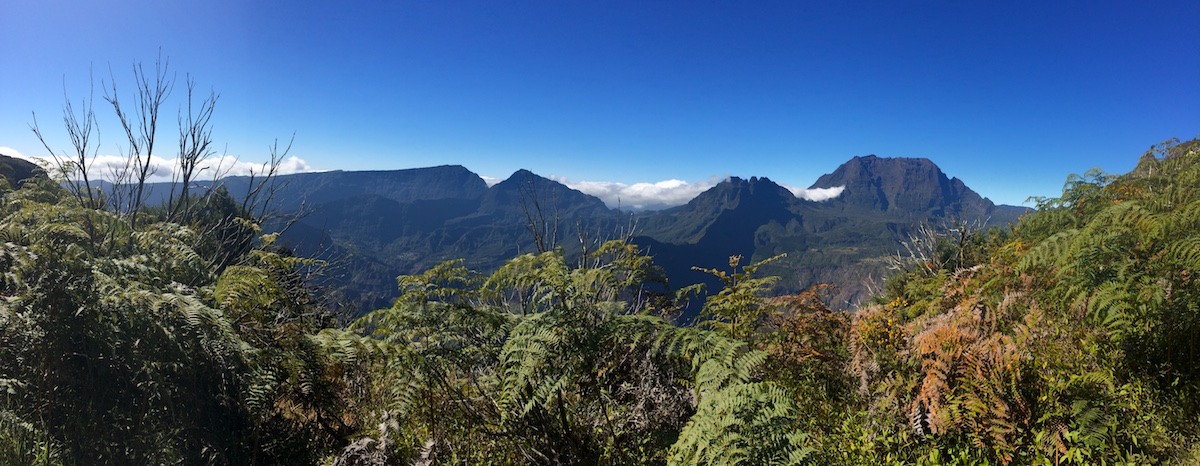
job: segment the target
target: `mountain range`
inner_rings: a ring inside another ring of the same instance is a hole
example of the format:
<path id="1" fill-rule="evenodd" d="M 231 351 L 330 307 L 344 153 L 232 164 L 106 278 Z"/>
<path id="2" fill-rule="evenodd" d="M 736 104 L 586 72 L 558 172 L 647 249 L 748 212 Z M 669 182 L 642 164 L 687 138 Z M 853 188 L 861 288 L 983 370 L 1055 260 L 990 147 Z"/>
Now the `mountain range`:
<path id="1" fill-rule="evenodd" d="M 441 262 L 461 258 L 467 267 L 486 272 L 494 270 L 516 255 L 539 250 L 534 238 L 540 235 L 542 247 L 561 247 L 572 260 L 599 241 L 627 236 L 662 267 L 672 289 L 703 282 L 714 292 L 720 285 L 715 278 L 692 267 L 728 269 L 731 256 L 742 256 L 741 266 L 786 253 L 761 271 L 779 277 L 778 293 L 796 292 L 822 282 L 836 286 L 830 305 L 849 309 L 878 290 L 887 274 L 886 258 L 900 251 L 902 243 L 917 225 L 967 221 L 1000 226 L 1016 220 L 1026 208 L 994 204 L 923 158 L 886 158 L 872 155 L 852 158 L 810 186 L 839 195 L 820 202 L 802 198 L 766 177 L 730 177 L 680 207 L 636 213 L 608 208 L 600 199 L 524 169 L 489 187 L 479 175 L 457 165 L 386 171 L 339 171 L 282 175 L 275 180 L 274 207 L 294 220 L 279 239 L 298 254 L 327 259 L 326 286 L 339 291 L 339 300 L 354 313 L 388 306 L 398 295 L 396 276 L 421 272 Z M 32 174 L 33 164 L 5 157 L 0 163 L 4 177 L 18 180 Z M 257 181 L 248 177 L 229 177 L 220 181 L 233 197 L 244 197 Z M 152 185 L 147 205 L 162 202 L 171 189 L 164 183 Z M 688 309 L 682 318 L 694 317 L 696 309 Z"/>
<path id="2" fill-rule="evenodd" d="M 880 285 L 887 272 L 883 258 L 897 252 L 903 239 L 920 223 L 941 224 L 954 219 L 996 225 L 1015 221 L 1026 208 L 995 204 L 971 190 L 959 179 L 949 177 L 928 159 L 870 157 L 854 158 L 817 180 L 811 188 L 841 188 L 840 196 L 820 202 L 803 199 L 766 177 L 728 178 L 684 205 L 660 211 L 633 213 L 609 208 L 599 199 L 523 169 L 490 187 L 477 175 L 458 165 L 391 171 L 309 173 L 278 177 L 283 186 L 276 199 L 285 210 L 307 212 L 280 237 L 300 254 L 324 257 L 332 262 L 331 282 L 362 310 L 386 306 L 397 296 L 395 276 L 421 272 L 442 261 L 463 258 L 466 266 L 483 271 L 492 271 L 517 254 L 536 251 L 534 230 L 542 234 L 544 243 L 563 248 L 568 257 L 578 257 L 585 243 L 628 235 L 664 269 L 672 289 L 704 281 L 714 292 L 719 284 L 695 267 L 727 269 L 730 256 L 742 255 L 742 265 L 786 253 L 762 272 L 780 276 L 779 292 L 798 291 L 821 282 L 837 286 L 832 302 L 846 309 L 870 296 L 870 287 Z M 243 177 L 224 180 L 233 195 L 249 186 Z"/>

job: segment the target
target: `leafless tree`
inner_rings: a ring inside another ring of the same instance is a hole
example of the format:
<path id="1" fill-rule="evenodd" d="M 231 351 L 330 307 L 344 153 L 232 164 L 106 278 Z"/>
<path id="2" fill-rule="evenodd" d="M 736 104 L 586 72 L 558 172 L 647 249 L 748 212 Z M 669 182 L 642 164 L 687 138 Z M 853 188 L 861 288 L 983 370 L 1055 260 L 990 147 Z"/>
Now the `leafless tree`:
<path id="1" fill-rule="evenodd" d="M 78 108 L 67 98 L 64 78 L 63 123 L 72 144 L 69 151 L 54 151 L 38 126 L 35 113 L 31 128 L 50 154 L 58 174 L 83 206 L 96 210 L 108 210 L 107 214 L 86 217 L 86 227 L 92 236 L 93 244 L 115 246 L 110 240 L 121 228 L 98 228 L 90 222 L 128 220 L 129 228 L 137 228 L 150 188 L 147 184 L 155 173 L 160 112 L 172 94 L 176 81 L 169 68 L 169 60 L 159 56 L 152 71 L 137 62 L 132 65 L 135 88 L 131 94 L 124 95 L 119 92 L 115 75 L 110 67 L 110 83 L 101 82 L 105 100 L 111 105 L 129 146 L 120 149 L 124 156 L 124 163 L 107 165 L 105 173 L 96 173 L 94 164 L 97 159 L 100 133 L 92 101 L 94 90 Z M 206 96 L 197 90 L 196 82 L 190 74 L 185 77 L 187 95 L 177 114 L 179 141 L 166 207 L 166 220 L 187 225 L 199 209 L 213 207 L 213 193 L 234 165 L 222 157 L 214 162 L 212 117 L 220 94 L 210 90 Z M 250 186 L 241 201 L 240 210 L 203 227 L 202 234 L 214 234 L 221 246 L 229 240 L 228 250 L 217 252 L 216 257 L 236 257 L 236 251 L 244 251 L 253 239 L 244 233 L 279 213 L 273 211 L 276 195 L 285 183 L 277 183 L 280 168 L 291 148 L 291 140 L 281 153 L 277 141 L 270 147 L 271 159 L 259 168 L 251 170 Z M 196 179 L 207 170 L 212 180 L 206 184 L 196 184 Z M 95 184 L 98 176 L 111 185 L 103 190 Z M 285 221 L 288 227 L 301 217 L 301 212 Z"/>
<path id="2" fill-rule="evenodd" d="M 131 228 L 136 228 L 138 214 L 148 193 L 145 190 L 147 179 L 154 174 L 153 157 L 160 109 L 173 90 L 175 83 L 174 77 L 168 77 L 169 67 L 169 59 L 165 61 L 161 57 L 155 61 L 154 76 L 149 76 L 140 62 L 133 65 L 133 71 L 136 88 L 132 113 L 126 111 L 119 99 L 115 78 L 110 69 L 111 93 L 106 89 L 105 98 L 112 106 L 126 135 L 129 144 L 127 157 L 129 170 L 128 177 L 118 174 L 117 179 L 121 180 L 126 179 L 131 185 L 125 205 L 118 206 L 118 212 L 129 212 Z M 120 189 L 117 185 L 113 190 Z"/>
<path id="3" fill-rule="evenodd" d="M 70 151 L 59 152 L 50 147 L 37 122 L 35 111 L 33 115 L 33 123 L 29 126 L 50 155 L 57 171 L 65 180 L 69 189 L 86 208 L 99 208 L 98 194 L 93 189 L 88 171 L 97 156 L 99 143 L 92 144 L 92 136 L 99 138 L 99 130 L 93 107 L 94 87 L 92 88 L 86 101 L 81 101 L 81 109 L 77 112 L 67 94 L 64 77 L 63 91 L 64 95 L 63 116 L 63 124 L 72 145 Z"/>
<path id="4" fill-rule="evenodd" d="M 538 253 L 546 252 L 554 249 L 557 244 L 559 215 L 558 210 L 556 189 L 551 189 L 547 200 L 545 190 L 539 190 L 534 176 L 530 173 L 523 184 L 519 186 L 521 205 L 526 218 L 526 225 L 534 240 Z M 548 201 L 550 205 L 545 205 Z"/>
<path id="5" fill-rule="evenodd" d="M 99 129 L 93 106 L 94 87 L 90 87 L 88 100 L 81 102 L 79 111 L 76 110 L 67 94 L 64 76 L 63 90 L 64 94 L 63 117 L 63 124 L 73 147 L 68 151 L 58 152 L 51 148 L 38 125 L 35 111 L 32 115 L 33 123 L 29 126 L 50 155 L 54 165 L 53 169 L 62 177 L 68 188 L 84 208 L 95 209 L 100 208 L 104 202 L 99 189 L 93 187 L 88 173 L 98 154 L 99 140 Z M 99 231 L 92 216 L 85 216 L 83 224 L 93 246 L 103 243 L 103 238 L 98 238 Z M 102 229 L 109 232 L 113 229 Z M 96 139 L 94 145 L 92 137 Z"/>
<path id="6" fill-rule="evenodd" d="M 186 114 L 181 107 L 178 114 L 179 134 L 179 152 L 176 159 L 178 170 L 172 174 L 172 186 L 168 201 L 168 220 L 187 224 L 190 218 L 191 186 L 199 172 L 205 170 L 200 165 L 213 155 L 211 118 L 219 95 L 212 90 L 194 109 L 196 83 L 189 74 L 185 79 L 187 90 Z M 200 197 L 205 197 L 215 186 L 215 182 L 207 185 L 207 189 Z M 177 198 L 175 187 L 180 188 Z M 220 172 L 219 166 L 213 171 Z"/>
<path id="7" fill-rule="evenodd" d="M 576 221 L 576 231 L 581 249 L 579 267 L 598 267 L 601 263 L 601 257 L 595 257 L 594 252 L 599 250 L 606 242 L 614 240 L 626 243 L 631 243 L 638 230 L 637 224 L 638 220 L 637 216 L 622 211 L 619 199 L 614 223 L 611 231 L 604 231 L 601 227 L 597 227 L 594 234 L 588 231 L 581 218 Z"/>
<path id="8" fill-rule="evenodd" d="M 251 168 L 247 192 L 243 199 L 242 210 L 251 215 L 253 221 L 259 224 L 272 219 L 282 214 L 273 210 L 276 205 L 278 193 L 287 186 L 288 182 L 279 182 L 278 178 L 280 167 L 285 160 L 293 145 L 295 135 L 294 133 L 281 153 L 276 139 L 270 148 L 270 159 L 257 169 Z M 290 218 L 287 223 L 288 227 L 304 215 L 305 211 L 303 200 L 298 212 L 288 214 Z"/>
<path id="9" fill-rule="evenodd" d="M 270 159 L 257 168 L 251 168 L 247 190 L 236 210 L 227 213 L 225 217 L 212 224 L 202 234 L 212 234 L 217 240 L 216 245 L 217 249 L 211 259 L 213 267 L 218 270 L 222 270 L 251 246 L 250 238 L 245 235 L 247 229 L 260 227 L 268 222 L 282 221 L 283 225 L 276 233 L 282 233 L 309 213 L 303 201 L 296 212 L 284 213 L 277 210 L 277 195 L 288 183 L 278 181 L 279 170 L 291 148 L 295 134 L 281 153 L 277 139 L 270 148 Z M 207 188 L 207 194 L 201 197 L 206 206 L 215 200 L 216 196 L 209 195 L 221 186 L 215 180 L 211 185 L 217 188 Z"/>

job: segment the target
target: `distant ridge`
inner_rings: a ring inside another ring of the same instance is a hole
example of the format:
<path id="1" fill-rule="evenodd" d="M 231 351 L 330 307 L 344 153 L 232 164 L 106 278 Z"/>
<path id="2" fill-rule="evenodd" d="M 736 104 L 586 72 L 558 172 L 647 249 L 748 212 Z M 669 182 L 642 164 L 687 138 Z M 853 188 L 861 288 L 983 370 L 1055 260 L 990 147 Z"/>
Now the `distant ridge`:
<path id="1" fill-rule="evenodd" d="M 306 210 L 280 240 L 300 255 L 316 255 L 333 263 L 333 282 L 360 311 L 389 306 L 397 296 L 396 275 L 420 273 L 445 260 L 463 259 L 465 266 L 486 272 L 494 270 L 518 254 L 538 251 L 528 224 L 530 218 L 546 220 L 544 235 L 574 261 L 585 242 L 615 238 L 634 225 L 634 241 L 664 269 L 673 289 L 703 281 L 714 293 L 721 285 L 692 267 L 727 269 L 730 256 L 742 256 L 742 265 L 786 253 L 786 257 L 762 271 L 780 277 L 778 292 L 794 292 L 822 282 L 836 285 L 835 307 L 849 307 L 868 298 L 869 286 L 878 286 L 886 275 L 882 258 L 897 252 L 901 240 L 920 223 L 942 224 L 959 220 L 1006 224 L 1017 219 L 1024 208 L 998 206 L 944 173 L 929 159 L 885 158 L 872 156 L 854 157 L 817 181 L 811 188 L 844 187 L 839 197 L 819 202 L 803 199 L 766 177 L 729 177 L 681 206 L 655 212 L 630 213 L 607 208 L 600 199 L 524 169 L 489 187 L 480 176 L 458 165 L 387 171 L 337 171 L 279 176 L 276 203 L 286 211 Z M 231 177 L 222 181 L 234 198 L 244 194 L 251 183 L 247 177 Z M 698 310 L 692 308 L 682 318 L 693 318 Z M 153 190 L 165 196 L 167 185 Z"/>
<path id="2" fill-rule="evenodd" d="M 298 220 L 280 239 L 303 255 L 324 254 L 338 268 L 349 297 L 362 300 L 365 310 L 389 305 L 397 295 L 395 280 L 396 275 L 419 273 L 445 260 L 463 259 L 468 267 L 492 271 L 517 254 L 537 251 L 527 224 L 526 208 L 536 217 L 535 198 L 554 238 L 549 243 L 562 246 L 569 255 L 580 250 L 579 229 L 584 228 L 591 232 L 612 230 L 621 217 L 599 199 L 523 169 L 489 188 L 479 176 L 460 166 L 439 167 L 388 172 L 328 172 L 281 177 L 290 199 L 303 199 L 308 215 Z M 382 289 L 392 293 L 377 294 Z"/>
<path id="3" fill-rule="evenodd" d="M 312 205 L 361 196 L 375 196 L 401 203 L 433 199 L 471 199 L 480 197 L 487 189 L 486 181 L 461 165 L 444 165 L 434 167 L 379 171 L 340 171 L 300 173 L 278 176 L 278 185 L 283 187 L 278 194 L 284 208 L 297 208 L 301 200 Z M 245 192 L 251 182 L 248 176 L 233 176 L 223 180 L 229 192 L 235 196 Z"/>

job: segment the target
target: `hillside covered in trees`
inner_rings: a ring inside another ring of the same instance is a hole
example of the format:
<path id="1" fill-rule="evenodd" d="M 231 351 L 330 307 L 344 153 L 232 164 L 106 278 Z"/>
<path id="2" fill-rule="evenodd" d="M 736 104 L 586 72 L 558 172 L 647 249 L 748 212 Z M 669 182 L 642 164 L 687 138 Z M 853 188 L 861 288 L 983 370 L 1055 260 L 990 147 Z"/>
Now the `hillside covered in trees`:
<path id="1" fill-rule="evenodd" d="M 278 242 L 300 254 L 327 260 L 327 283 L 341 292 L 340 303 L 351 312 L 359 314 L 390 305 L 400 295 L 393 285 L 396 275 L 420 273 L 445 260 L 462 259 L 467 267 L 490 274 L 518 254 L 562 246 L 565 257 L 576 261 L 596 239 L 633 233 L 631 240 L 661 267 L 672 286 L 701 282 L 720 287 L 720 281 L 691 267 L 723 263 L 736 254 L 755 261 L 785 254 L 764 272 L 780 277 L 776 289 L 796 293 L 819 283 L 836 285 L 831 301 L 836 308 L 849 309 L 869 299 L 887 277 L 889 260 L 918 225 L 975 228 L 1013 223 L 1027 208 L 993 204 L 925 158 L 887 158 L 872 156 L 852 158 L 809 188 L 840 194 L 824 201 L 810 199 L 765 177 L 729 177 L 682 205 L 658 211 L 631 212 L 607 206 L 598 198 L 522 169 L 489 187 L 480 176 L 459 165 L 381 171 L 337 171 L 276 176 L 272 210 L 282 215 L 263 229 L 283 230 Z M 193 183 L 200 189 L 223 185 L 238 203 L 257 184 L 253 177 L 233 176 Z M 169 202 L 174 184 L 150 183 L 148 205 Z M 698 314 L 694 307 L 680 317 L 688 322 Z"/>
<path id="2" fill-rule="evenodd" d="M 765 271 L 781 257 L 748 264 L 738 256 L 707 271 L 723 288 L 685 287 L 678 295 L 658 293 L 656 266 L 627 238 L 605 242 L 579 261 L 567 261 L 559 248 L 514 257 L 494 273 L 480 274 L 454 260 L 400 279 L 396 304 L 347 322 L 314 296 L 304 278 L 322 265 L 275 247 L 275 234 L 262 234 L 258 218 L 219 189 L 206 193 L 183 209 L 141 208 L 137 217 L 45 175 L 0 183 L 0 296 L 0 464 L 1119 464 L 1188 463 L 1200 460 L 1200 307 L 1200 141 L 1155 145 L 1132 172 L 1117 176 L 1094 171 L 1068 178 L 1061 197 L 1038 200 L 1038 209 L 1012 226 L 970 233 L 926 230 L 926 249 L 912 249 L 879 297 L 852 313 L 826 308 L 827 286 L 776 297 Z M 695 326 L 676 326 L 671 319 L 689 292 L 709 296 Z"/>

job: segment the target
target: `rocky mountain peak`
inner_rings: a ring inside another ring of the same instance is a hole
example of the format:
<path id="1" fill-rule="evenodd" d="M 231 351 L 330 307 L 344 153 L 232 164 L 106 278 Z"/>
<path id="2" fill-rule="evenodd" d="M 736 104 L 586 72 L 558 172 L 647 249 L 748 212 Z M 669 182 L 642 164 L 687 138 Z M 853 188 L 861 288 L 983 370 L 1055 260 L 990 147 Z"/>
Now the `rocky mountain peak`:
<path id="1" fill-rule="evenodd" d="M 855 157 L 840 166 L 834 172 L 822 176 L 813 184 L 812 188 L 825 188 L 845 186 L 843 193 L 830 203 L 845 208 L 879 211 L 905 216 L 942 215 L 957 213 L 982 213 L 991 210 L 994 206 L 991 201 L 981 197 L 957 178 L 950 178 L 933 162 L 925 158 L 887 158 L 869 155 Z"/>

